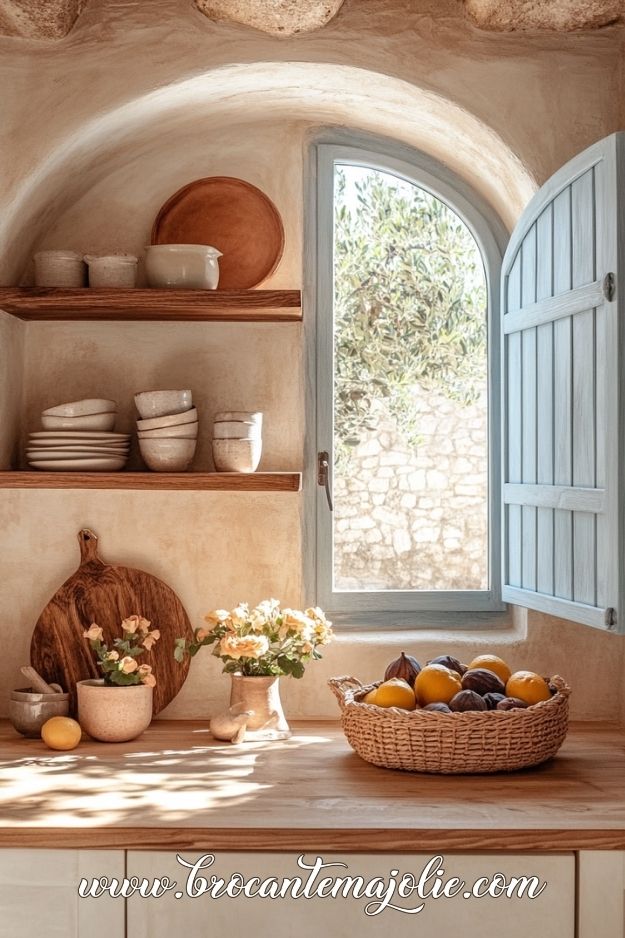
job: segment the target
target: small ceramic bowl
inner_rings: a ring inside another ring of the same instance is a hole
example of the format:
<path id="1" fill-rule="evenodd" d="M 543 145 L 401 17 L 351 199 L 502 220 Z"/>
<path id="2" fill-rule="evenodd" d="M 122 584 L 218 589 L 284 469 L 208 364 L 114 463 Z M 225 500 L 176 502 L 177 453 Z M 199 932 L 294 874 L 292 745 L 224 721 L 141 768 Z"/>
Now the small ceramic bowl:
<path id="1" fill-rule="evenodd" d="M 147 439 L 143 438 L 138 441 L 142 457 L 149 469 L 156 472 L 183 472 L 188 468 L 195 454 L 196 446 L 196 439 L 172 438 Z"/>
<path id="2" fill-rule="evenodd" d="M 12 691 L 10 695 L 8 715 L 11 723 L 18 732 L 29 738 L 39 738 L 42 725 L 53 716 L 66 716 L 69 712 L 69 693 L 61 693 L 45 694 L 33 692 L 29 688 Z"/>
<path id="3" fill-rule="evenodd" d="M 213 435 L 214 439 L 260 439 L 262 426 L 259 424 L 243 421 L 215 421 L 213 428 Z"/>
<path id="4" fill-rule="evenodd" d="M 109 413 L 97 413 L 78 416 L 57 416 L 42 414 L 41 420 L 42 426 L 45 430 L 87 430 L 112 431 L 114 427 L 116 418 L 116 412 Z"/>
<path id="5" fill-rule="evenodd" d="M 253 440 L 237 439 L 215 439 L 212 444 L 214 464 L 217 471 L 251 473 L 255 471 L 260 461 L 262 450 L 262 444 L 260 439 Z"/>
<path id="6" fill-rule="evenodd" d="M 220 412 L 215 414 L 214 419 L 215 422 L 237 421 L 243 421 L 262 426 L 263 416 L 263 412 L 228 411 L 230 412 Z"/>
<path id="7" fill-rule="evenodd" d="M 142 431 L 137 432 L 138 439 L 182 438 L 183 439 L 197 439 L 198 433 L 198 422 L 192 423 L 158 429 Z"/>
<path id="8" fill-rule="evenodd" d="M 191 424 L 198 422 L 198 416 L 197 409 L 194 407 L 185 412 L 177 414 L 141 420 L 137 420 L 137 430 L 142 432 L 157 429 Z"/>
<path id="9" fill-rule="evenodd" d="M 77 417 L 105 413 L 113 413 L 117 411 L 117 402 L 105 399 L 85 399 L 58 405 L 48 408 L 42 412 L 42 416 Z"/>
<path id="10" fill-rule="evenodd" d="M 223 254 L 212 246 L 197 244 L 161 244 L 147 246 L 145 269 L 149 287 L 192 289 L 216 289 L 219 281 L 219 265 L 218 260 Z"/>
<path id="11" fill-rule="evenodd" d="M 140 392 L 134 396 L 136 407 L 142 419 L 150 419 L 182 413 L 190 410 L 192 406 L 192 390 L 158 390 Z"/>

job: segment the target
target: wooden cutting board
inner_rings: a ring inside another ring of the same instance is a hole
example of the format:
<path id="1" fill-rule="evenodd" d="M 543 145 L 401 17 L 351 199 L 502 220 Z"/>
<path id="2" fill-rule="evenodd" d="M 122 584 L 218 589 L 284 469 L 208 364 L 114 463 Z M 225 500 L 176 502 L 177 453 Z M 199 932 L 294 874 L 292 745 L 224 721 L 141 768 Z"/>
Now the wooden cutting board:
<path id="1" fill-rule="evenodd" d="M 172 656 L 176 637 L 192 638 L 192 629 L 187 615 L 180 601 L 172 589 L 159 579 L 141 570 L 103 562 L 98 555 L 98 537 L 91 531 L 83 528 L 78 535 L 82 562 L 77 570 L 58 590 L 43 610 L 35 626 L 30 649 L 31 663 L 48 682 L 57 682 L 71 694 L 72 708 L 75 712 L 76 681 L 101 677 L 94 654 L 83 633 L 93 621 L 103 628 L 106 644 L 122 634 L 121 621 L 128 616 L 138 614 L 150 620 L 152 627 L 160 630 L 160 638 L 152 650 L 144 654 L 138 662 L 151 664 L 157 682 L 154 691 L 154 714 L 158 713 L 176 696 L 188 675 L 189 659 L 179 665 Z"/>

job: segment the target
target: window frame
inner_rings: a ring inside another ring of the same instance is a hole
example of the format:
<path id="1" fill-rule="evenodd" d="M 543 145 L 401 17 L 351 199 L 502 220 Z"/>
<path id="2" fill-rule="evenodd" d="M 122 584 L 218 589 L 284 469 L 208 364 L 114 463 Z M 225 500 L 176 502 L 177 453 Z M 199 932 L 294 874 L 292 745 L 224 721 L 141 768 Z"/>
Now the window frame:
<path id="1" fill-rule="evenodd" d="M 311 141 L 307 161 L 308 193 L 305 226 L 305 302 L 307 426 L 315 430 L 306 434 L 304 549 L 308 560 L 304 574 L 306 587 L 313 590 L 316 600 L 338 623 L 360 626 L 386 624 L 404 626 L 467 626 L 459 614 L 471 612 L 473 625 L 488 626 L 506 607 L 501 598 L 501 416 L 500 273 L 508 234 L 499 217 L 467 183 L 434 158 L 405 145 L 371 135 L 343 130 L 322 132 Z M 414 183 L 448 205 L 466 224 L 478 244 L 484 263 L 487 283 L 488 427 L 488 459 L 489 589 L 473 591 L 333 591 L 332 520 L 323 488 L 317 485 L 317 452 L 333 452 L 333 383 L 331 379 L 333 363 L 333 317 L 322 312 L 333 309 L 333 257 L 334 167 L 337 162 L 371 167 Z"/>

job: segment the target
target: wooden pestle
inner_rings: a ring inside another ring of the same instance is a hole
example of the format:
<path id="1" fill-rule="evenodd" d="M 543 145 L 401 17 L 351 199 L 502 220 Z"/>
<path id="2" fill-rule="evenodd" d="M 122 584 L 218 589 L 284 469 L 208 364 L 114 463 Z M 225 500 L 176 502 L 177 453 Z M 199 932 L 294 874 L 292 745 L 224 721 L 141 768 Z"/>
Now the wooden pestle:
<path id="1" fill-rule="evenodd" d="M 62 688 L 57 684 L 48 684 L 32 666 L 23 666 L 20 670 L 23 675 L 27 678 L 30 683 L 32 689 L 38 693 L 51 694 L 62 692 Z"/>

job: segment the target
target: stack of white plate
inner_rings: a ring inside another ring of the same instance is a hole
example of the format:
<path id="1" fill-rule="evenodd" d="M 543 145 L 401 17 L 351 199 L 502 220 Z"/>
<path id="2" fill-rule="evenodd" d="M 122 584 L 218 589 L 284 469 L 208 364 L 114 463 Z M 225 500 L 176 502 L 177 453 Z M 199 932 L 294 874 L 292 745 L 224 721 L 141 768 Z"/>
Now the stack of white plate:
<path id="1" fill-rule="evenodd" d="M 141 455 L 149 469 L 159 472 L 182 472 L 189 468 L 195 454 L 198 434 L 198 410 L 192 406 L 192 390 L 143 391 L 134 397 L 141 419 L 137 421 L 138 438 Z"/>
<path id="2" fill-rule="evenodd" d="M 37 469 L 52 471 L 104 472 L 120 470 L 125 466 L 128 456 L 131 435 L 113 432 L 117 410 L 117 402 L 101 399 L 88 399 L 57 405 L 42 412 L 42 424 L 44 429 L 30 434 L 26 455 L 29 465 Z"/>
<path id="3" fill-rule="evenodd" d="M 217 471 L 250 473 L 255 471 L 259 464 L 262 452 L 262 412 L 229 411 L 216 414 L 213 429 L 213 458 Z"/>

